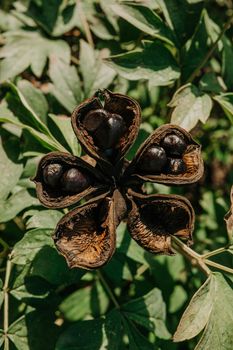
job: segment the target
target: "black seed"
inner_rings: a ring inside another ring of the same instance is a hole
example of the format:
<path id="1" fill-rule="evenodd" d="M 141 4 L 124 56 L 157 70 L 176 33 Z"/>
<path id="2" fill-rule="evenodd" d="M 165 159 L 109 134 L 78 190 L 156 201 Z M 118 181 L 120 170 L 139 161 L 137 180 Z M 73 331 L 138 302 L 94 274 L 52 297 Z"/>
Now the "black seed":
<path id="1" fill-rule="evenodd" d="M 97 110 L 92 110 L 88 112 L 86 116 L 84 117 L 83 124 L 86 130 L 92 133 L 93 132 L 95 132 L 101 125 L 105 119 L 108 119 L 108 112 L 103 109 L 95 109 Z"/>
<path id="2" fill-rule="evenodd" d="M 139 161 L 138 165 L 139 169 L 143 171 L 145 173 L 152 174 L 156 174 L 161 172 L 166 163 L 167 159 L 166 154 L 163 148 L 155 145 L 153 146 L 152 146 L 144 153 Z"/>
<path id="3" fill-rule="evenodd" d="M 61 164 L 53 163 L 48 165 L 43 169 L 43 178 L 46 184 L 52 187 L 56 187 L 58 184 L 61 177 L 63 173 L 63 168 Z"/>
<path id="4" fill-rule="evenodd" d="M 103 121 L 103 122 L 93 135 L 95 142 L 98 147 L 107 150 L 105 149 L 110 149 L 115 147 L 124 133 L 126 127 L 123 119 L 120 115 L 116 114 L 109 114 L 109 118 L 108 119 Z"/>
<path id="5" fill-rule="evenodd" d="M 187 146 L 186 143 L 183 138 L 175 134 L 170 134 L 166 136 L 161 143 L 161 146 L 164 148 L 168 155 L 181 156 L 184 152 Z"/>
<path id="6" fill-rule="evenodd" d="M 63 191 L 70 193 L 79 193 L 89 187 L 90 183 L 90 179 L 88 175 L 83 173 L 83 172 L 76 168 L 71 168 L 65 172 L 62 178 L 62 187 Z"/>
<path id="7" fill-rule="evenodd" d="M 186 172 L 186 165 L 182 159 L 172 158 L 168 158 L 167 164 L 166 167 L 166 172 L 170 174 L 175 174 L 173 175 L 181 174 Z"/>

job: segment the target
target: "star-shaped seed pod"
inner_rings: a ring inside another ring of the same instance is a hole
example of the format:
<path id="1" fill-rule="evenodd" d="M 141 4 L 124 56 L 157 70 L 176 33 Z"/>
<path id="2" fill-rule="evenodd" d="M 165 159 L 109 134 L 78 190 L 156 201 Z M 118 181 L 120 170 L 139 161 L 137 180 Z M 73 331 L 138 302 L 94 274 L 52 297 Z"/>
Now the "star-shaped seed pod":
<path id="1" fill-rule="evenodd" d="M 114 253 L 116 245 L 116 230 L 121 220 L 127 220 L 128 229 L 133 239 L 145 249 L 153 253 L 172 255 L 171 239 L 173 235 L 179 237 L 188 244 L 192 243 L 192 233 L 194 225 L 194 211 L 189 201 L 183 197 L 176 195 L 146 195 L 142 190 L 144 182 L 154 182 L 172 185 L 188 184 L 198 181 L 203 173 L 203 162 L 201 156 L 201 147 L 193 139 L 190 134 L 179 126 L 167 124 L 160 127 L 142 144 L 131 163 L 125 159 L 125 155 L 136 139 L 139 129 L 141 117 L 140 105 L 134 100 L 124 95 L 104 90 L 98 92 L 91 98 L 85 101 L 75 109 L 71 117 L 72 127 L 79 141 L 87 155 L 80 158 L 67 153 L 52 152 L 43 157 L 40 161 L 34 181 L 36 185 L 37 196 L 43 205 L 49 208 L 64 208 L 76 204 L 85 198 L 85 203 L 68 212 L 58 223 L 53 236 L 57 249 L 66 259 L 69 266 L 90 269 L 98 268 L 107 263 Z"/>

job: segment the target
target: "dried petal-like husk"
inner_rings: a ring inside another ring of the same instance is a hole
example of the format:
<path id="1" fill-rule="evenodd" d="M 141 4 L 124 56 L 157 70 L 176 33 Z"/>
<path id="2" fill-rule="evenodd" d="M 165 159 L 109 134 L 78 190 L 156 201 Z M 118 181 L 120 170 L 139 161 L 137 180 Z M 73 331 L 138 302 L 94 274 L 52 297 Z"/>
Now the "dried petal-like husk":
<path id="1" fill-rule="evenodd" d="M 71 119 L 73 128 L 76 135 L 86 152 L 94 158 L 102 162 L 110 164 L 109 158 L 107 158 L 103 150 L 102 150 L 96 146 L 92 137 L 84 127 L 83 121 L 87 113 L 92 110 L 102 108 L 111 113 L 119 114 L 123 119 L 126 125 L 126 130 L 124 134 L 120 139 L 116 147 L 116 154 L 113 163 L 117 163 L 122 158 L 133 143 L 137 136 L 141 119 L 141 112 L 139 104 L 131 98 L 122 94 L 113 93 L 108 90 L 104 90 L 95 94 L 99 97 L 95 96 L 85 101 L 80 105 L 76 107 L 72 114 Z M 103 106 L 100 100 L 101 96 L 104 101 Z"/>
<path id="2" fill-rule="evenodd" d="M 134 240 L 145 249 L 155 254 L 160 253 L 170 255 L 174 254 L 171 247 L 171 236 L 173 235 L 185 240 L 188 244 L 192 244 L 192 234 L 194 223 L 194 211 L 189 201 L 183 197 L 175 195 L 142 195 L 129 190 L 128 197 L 131 203 L 131 209 L 128 216 L 128 228 L 131 235 Z"/>
<path id="3" fill-rule="evenodd" d="M 201 147 L 198 143 L 194 141 L 190 134 L 182 128 L 176 125 L 166 124 L 156 129 L 154 133 L 145 141 L 139 149 L 130 165 L 127 169 L 126 174 L 128 176 L 139 178 L 144 181 L 155 182 L 159 183 L 172 185 L 187 184 L 193 183 L 197 181 L 202 177 L 204 169 L 203 162 L 201 155 Z M 181 174 L 169 174 L 164 171 L 159 174 L 147 174 L 142 171 L 137 165 L 143 155 L 151 145 L 155 145 L 160 146 L 161 141 L 163 140 L 166 135 L 172 133 L 173 133 L 183 137 L 186 142 L 187 146 L 182 158 L 186 166 L 186 171 Z"/>
<path id="4" fill-rule="evenodd" d="M 100 172 L 82 159 L 71 155 L 71 154 L 59 152 L 51 152 L 42 158 L 39 163 L 35 177 L 32 179 L 36 185 L 37 196 L 41 203 L 45 206 L 49 208 L 64 208 L 69 206 L 78 202 L 82 199 L 92 194 L 103 193 L 107 192 L 108 185 L 106 180 Z M 91 183 L 89 187 L 83 191 L 79 193 L 75 194 L 68 194 L 63 192 L 60 185 L 58 188 L 52 188 L 45 183 L 43 177 L 43 170 L 47 165 L 53 163 L 58 163 L 63 165 L 68 168 L 76 167 L 85 172 L 91 179 Z"/>
<path id="5" fill-rule="evenodd" d="M 94 198 L 85 204 L 71 211 L 62 218 L 58 223 L 53 237 L 57 248 L 65 258 L 70 268 L 77 267 L 88 269 L 95 269 L 100 267 L 107 263 L 114 253 L 116 244 L 116 227 L 118 223 L 116 220 L 115 205 L 112 197 L 104 197 L 102 194 L 101 196 Z"/>

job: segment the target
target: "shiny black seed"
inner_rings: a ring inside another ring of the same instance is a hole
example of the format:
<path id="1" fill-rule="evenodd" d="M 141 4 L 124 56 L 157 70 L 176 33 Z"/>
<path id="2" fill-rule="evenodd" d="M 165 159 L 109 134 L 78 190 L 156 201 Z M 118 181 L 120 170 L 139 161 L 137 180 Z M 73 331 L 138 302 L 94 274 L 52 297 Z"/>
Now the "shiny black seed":
<path id="1" fill-rule="evenodd" d="M 55 187 L 57 186 L 61 177 L 63 173 L 63 168 L 61 164 L 53 163 L 48 165 L 43 169 L 43 178 L 46 184 L 54 188 Z"/>
<path id="2" fill-rule="evenodd" d="M 100 148 L 105 150 L 113 148 L 116 146 L 120 139 L 123 135 L 126 127 L 123 119 L 120 115 L 116 114 L 109 114 L 109 118 L 104 120 L 102 124 L 98 128 L 93 135 L 96 145 Z"/>
<path id="3" fill-rule="evenodd" d="M 182 159 L 172 158 L 168 158 L 167 164 L 166 167 L 166 172 L 169 174 L 175 174 L 173 175 L 181 174 L 186 172 L 186 165 Z"/>
<path id="4" fill-rule="evenodd" d="M 62 187 L 63 191 L 70 193 L 79 193 L 85 190 L 85 189 L 89 187 L 90 183 L 90 179 L 88 175 L 83 173 L 83 172 L 76 168 L 72 168 L 68 170 L 67 170 L 62 177 Z"/>
<path id="5" fill-rule="evenodd" d="M 167 161 L 166 153 L 165 152 L 163 148 L 155 145 L 153 146 L 152 146 L 144 153 L 139 161 L 138 165 L 139 169 L 143 171 L 144 173 L 153 174 L 161 173 L 161 172 Z"/>
<path id="6" fill-rule="evenodd" d="M 184 152 L 187 146 L 186 143 L 182 137 L 175 134 L 170 134 L 166 136 L 161 143 L 161 145 L 165 150 L 168 155 L 181 156 Z"/>
<path id="7" fill-rule="evenodd" d="M 109 116 L 108 112 L 103 109 L 96 109 L 88 112 L 86 116 L 84 117 L 83 124 L 86 130 L 92 133 L 93 132 L 94 132 L 100 127 L 104 120 L 108 119 L 109 117 Z"/>

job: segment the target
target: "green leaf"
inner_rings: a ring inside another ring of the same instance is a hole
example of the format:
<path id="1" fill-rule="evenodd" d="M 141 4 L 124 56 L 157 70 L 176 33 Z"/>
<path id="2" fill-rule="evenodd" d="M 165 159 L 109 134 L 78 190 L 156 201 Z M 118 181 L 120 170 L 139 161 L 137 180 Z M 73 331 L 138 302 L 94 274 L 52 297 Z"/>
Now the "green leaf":
<path id="1" fill-rule="evenodd" d="M 214 300 L 213 301 L 214 295 L 214 291 L 213 286 L 214 280 L 210 276 L 201 287 L 194 295 L 191 300 L 182 317 L 179 324 L 177 329 L 172 339 L 176 342 L 184 341 L 184 340 L 193 338 L 203 330 L 207 323 L 211 312 Z"/>
<path id="2" fill-rule="evenodd" d="M 77 269 L 70 269 L 67 264 L 63 256 L 61 256 L 55 248 L 53 244 L 51 237 L 50 240 L 50 245 L 41 243 L 40 249 L 36 251 L 36 253 L 31 264 L 30 275 L 33 276 L 37 276 L 42 278 L 48 282 L 54 285 L 58 285 L 58 286 L 62 284 L 66 285 L 79 282 L 81 278 L 85 273 L 85 270 Z M 41 229 L 41 237 L 37 239 L 43 241 L 44 234 Z M 34 248 L 33 243 L 30 243 L 30 245 Z"/>
<path id="3" fill-rule="evenodd" d="M 13 269 L 11 271 L 11 276 L 9 286 L 11 295 L 20 301 L 24 300 L 27 304 L 29 301 L 43 299 L 47 297 L 50 293 L 51 285 L 49 284 L 41 278 L 32 276 L 30 278 L 30 265 L 13 265 Z"/>
<path id="4" fill-rule="evenodd" d="M 233 91 L 233 69 L 232 65 L 233 59 L 233 50 L 232 43 L 228 38 L 227 36 L 223 36 L 222 40 L 223 44 L 222 59 L 222 74 L 225 82 L 229 90 Z"/>
<path id="5" fill-rule="evenodd" d="M 129 340 L 129 350 L 142 350 L 140 349 L 147 350 L 153 350 L 157 349 L 157 347 L 151 344 L 139 331 L 134 325 L 133 323 L 126 319 L 125 321 L 123 318 L 124 323 L 124 327 L 127 333 Z"/>
<path id="6" fill-rule="evenodd" d="M 0 200 L 0 222 L 6 222 L 12 219 L 17 215 L 23 210 L 28 207 L 33 206 L 38 206 L 39 204 L 39 200 L 34 197 L 25 189 L 22 189 L 17 192 L 13 194 L 8 198 L 5 200 Z"/>
<path id="7" fill-rule="evenodd" d="M 68 328 L 61 334 L 56 345 L 55 350 L 82 350 L 86 349 L 91 350 L 109 349 L 113 350 L 117 350 L 119 342 L 121 339 L 121 335 L 120 331 L 121 325 L 121 320 L 119 312 L 113 311 L 105 317 L 97 319 L 84 321 L 79 321 L 75 323 Z"/>
<path id="8" fill-rule="evenodd" d="M 147 294 L 139 298 L 133 300 L 128 303 L 123 305 L 122 308 L 125 316 L 129 319 L 143 326 L 149 330 L 154 332 L 159 338 L 166 339 L 170 339 L 170 334 L 167 329 L 165 325 L 166 311 L 166 306 L 162 298 L 161 290 L 155 288 Z"/>
<path id="9" fill-rule="evenodd" d="M 52 114 L 49 114 L 49 117 L 53 122 L 60 132 L 61 143 L 63 144 L 63 138 L 66 143 L 67 143 L 68 149 L 70 149 L 71 153 L 77 156 L 81 156 L 81 147 L 79 143 L 71 125 L 71 119 L 70 117 L 62 116 L 56 116 Z M 54 127 L 50 129 L 54 131 Z M 57 140 L 60 137 L 56 137 Z"/>
<path id="10" fill-rule="evenodd" d="M 9 140 L 3 145 L 1 137 L 0 139 L 0 172 L 1 176 L 0 187 L 0 196 L 1 200 L 5 200 L 9 194 L 11 190 L 15 187 L 20 177 L 23 170 L 23 164 L 17 161 L 18 156 L 17 147 L 19 147 L 19 143 L 12 142 Z"/>
<path id="11" fill-rule="evenodd" d="M 232 288 L 220 273 L 214 273 L 213 278 L 214 282 L 212 288 L 214 291 L 214 300 L 213 305 L 209 319 L 206 327 L 203 333 L 201 338 L 196 347 L 195 350 L 217 349 L 220 350 L 222 349 L 231 350 L 233 345 L 232 336 L 233 312 L 233 297 Z"/>
<path id="12" fill-rule="evenodd" d="M 214 100 L 219 103 L 219 104 L 223 109 L 226 114 L 229 118 L 232 123 L 233 123 L 233 93 L 223 93 L 225 94 L 218 95 L 213 97 Z"/>
<path id="13" fill-rule="evenodd" d="M 13 263 L 21 265 L 30 265 L 30 276 L 37 276 L 42 278 L 48 282 L 54 285 L 77 283 L 84 274 L 85 270 L 75 269 L 69 269 L 65 259 L 60 255 L 55 248 L 51 235 L 53 231 L 52 229 L 38 228 L 26 232 L 23 238 L 15 244 L 13 252 Z"/>
<path id="14" fill-rule="evenodd" d="M 182 80 L 187 81 L 195 70 L 203 61 L 205 59 L 206 55 L 216 39 L 219 33 L 219 28 L 210 18 L 206 10 L 203 10 L 199 23 L 188 47 L 185 55 L 182 56 Z M 218 44 L 221 45 L 221 43 Z"/>
<path id="15" fill-rule="evenodd" d="M 52 310 L 47 309 L 47 310 L 34 311 L 30 312 L 16 320 L 15 322 L 10 325 L 8 332 L 9 339 L 13 342 L 17 349 L 22 350 L 41 350 L 42 348 L 48 350 L 54 350 L 55 343 L 58 335 L 59 329 L 54 323 L 55 319 L 55 314 L 53 314 Z"/>
<path id="16" fill-rule="evenodd" d="M 143 248 L 138 245 L 135 241 L 131 239 L 129 233 L 127 232 L 126 223 L 122 222 L 121 222 L 117 229 L 117 245 L 118 251 L 122 253 L 131 259 L 142 264 L 144 264 L 148 265 L 149 263 L 146 258 L 146 254 L 147 254 Z"/>
<path id="17" fill-rule="evenodd" d="M 107 88 L 112 82 L 115 76 L 115 73 L 113 69 L 109 67 L 103 62 L 103 58 L 106 57 L 106 52 L 102 51 L 95 51 L 89 44 L 82 40 L 80 40 L 80 69 L 82 74 L 83 80 L 84 94 L 85 98 L 90 97 L 99 89 Z"/>
<path id="18" fill-rule="evenodd" d="M 54 229 L 59 220 L 61 219 L 64 214 L 57 210 L 44 210 L 40 211 L 31 209 L 26 212 L 22 218 L 27 219 L 26 224 L 27 231 L 29 229 L 37 228 L 46 229 Z M 29 218 L 29 219 L 26 218 L 30 217 Z"/>
<path id="19" fill-rule="evenodd" d="M 189 131 L 190 130 L 195 127 L 199 120 L 203 123 L 205 123 L 209 116 L 212 108 L 212 101 L 210 97 L 206 94 L 199 91 L 197 87 L 191 84 L 187 84 L 178 89 L 171 100 L 168 105 L 170 107 L 174 107 L 171 117 L 171 123 L 179 125 Z"/>
<path id="20" fill-rule="evenodd" d="M 59 308 L 65 318 L 69 321 L 77 321 L 83 319 L 83 318 L 91 315 L 94 316 L 99 316 L 105 313 L 109 303 L 108 298 L 102 286 L 98 281 L 92 286 L 86 287 L 75 292 L 70 295 L 60 304 Z M 80 300 L 82 301 L 80 304 Z"/>
<path id="21" fill-rule="evenodd" d="M 46 99 L 41 90 L 34 87 L 29 81 L 25 80 L 22 80 L 18 82 L 18 88 L 19 90 L 22 94 L 30 107 L 41 120 L 45 123 L 46 123 L 47 116 L 48 110 L 48 104 Z"/>
<path id="22" fill-rule="evenodd" d="M 1 347 L 4 342 L 4 332 L 1 328 L 0 331 L 0 345 Z"/>
<path id="23" fill-rule="evenodd" d="M 221 86 L 219 81 L 217 77 L 214 72 L 208 72 L 210 73 L 206 73 L 201 79 L 199 83 L 200 89 L 203 91 L 218 93 L 220 93 L 223 91 L 223 87 Z"/>
<path id="24" fill-rule="evenodd" d="M 47 1 L 30 1 L 30 5 L 28 9 L 27 14 L 31 17 L 38 23 L 49 33 L 51 33 L 56 23 L 59 12 L 59 8 L 62 4 L 62 0 L 51 0 Z"/>
<path id="25" fill-rule="evenodd" d="M 140 30 L 156 38 L 163 40 L 168 43 L 172 45 L 174 44 L 174 36 L 172 32 L 166 25 L 158 15 L 149 8 L 145 6 L 140 5 L 131 3 L 130 5 L 124 4 L 118 4 L 110 5 L 111 10 L 116 14 L 121 17 Z"/>
<path id="26" fill-rule="evenodd" d="M 170 297 L 169 304 L 169 311 L 170 313 L 174 313 L 178 311 L 183 305 L 186 302 L 187 298 L 187 294 L 183 287 L 179 285 L 176 285 L 172 294 Z"/>
<path id="27" fill-rule="evenodd" d="M 31 262 L 42 248 L 45 246 L 53 246 L 53 242 L 51 236 L 52 230 L 50 229 L 34 229 L 25 233 L 24 237 L 18 242 L 16 244 L 14 247 L 13 254 L 13 263 L 23 265 Z"/>
<path id="28" fill-rule="evenodd" d="M 108 64 L 115 69 L 118 74 L 127 79 L 132 80 L 138 80 L 140 79 L 149 80 L 149 83 L 153 86 L 161 86 L 168 85 L 172 83 L 179 78 L 180 74 L 179 72 L 179 68 L 174 58 L 168 49 L 164 46 L 160 44 L 155 42 L 156 43 L 146 43 L 145 47 L 139 50 L 135 50 L 130 52 L 112 56 L 107 60 Z"/>
<path id="29" fill-rule="evenodd" d="M 192 36 L 194 32 L 200 16 L 203 6 L 203 0 L 190 0 L 186 1 L 174 0 L 157 0 L 164 15 L 167 22 L 172 30 L 174 31 L 179 42 L 179 46 L 183 46 L 188 39 Z"/>
<path id="30" fill-rule="evenodd" d="M 54 138 L 51 133 L 47 127 L 32 109 L 22 94 L 16 86 L 11 83 L 5 84 L 10 87 L 11 91 L 7 94 L 6 101 L 0 104 L 0 122 L 4 122 L 12 124 L 17 126 L 30 132 L 43 146 L 52 150 L 66 151 L 63 146 L 58 143 Z"/>
<path id="31" fill-rule="evenodd" d="M 6 43 L 0 51 L 0 58 L 3 58 L 0 64 L 0 80 L 1 82 L 14 77 L 22 72 L 29 67 L 31 67 L 33 73 L 39 78 L 42 74 L 48 58 L 56 57 L 68 63 L 70 59 L 70 49 L 68 44 L 62 40 L 51 40 L 41 35 L 38 31 L 36 32 L 19 30 L 5 33 L 4 35 Z"/>
<path id="32" fill-rule="evenodd" d="M 53 87 L 51 92 L 62 106 L 63 106 L 71 113 L 72 113 L 76 105 L 80 104 L 83 98 L 82 90 L 81 87 L 81 83 L 75 67 L 68 64 L 68 63 L 54 57 L 50 66 L 49 71 L 49 75 L 53 83 Z"/>
<path id="33" fill-rule="evenodd" d="M 202 331 L 205 326 L 205 329 L 199 342 L 195 349 L 197 350 L 212 349 L 232 349 L 232 335 L 233 313 L 233 295 L 231 287 L 220 273 L 213 273 L 195 294 L 191 300 L 181 319 L 176 332 L 174 335 L 173 340 L 177 342 L 193 338 Z"/>

